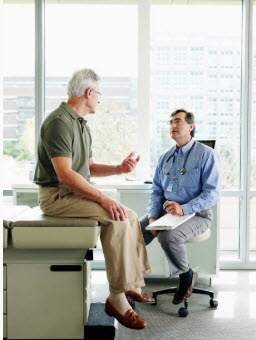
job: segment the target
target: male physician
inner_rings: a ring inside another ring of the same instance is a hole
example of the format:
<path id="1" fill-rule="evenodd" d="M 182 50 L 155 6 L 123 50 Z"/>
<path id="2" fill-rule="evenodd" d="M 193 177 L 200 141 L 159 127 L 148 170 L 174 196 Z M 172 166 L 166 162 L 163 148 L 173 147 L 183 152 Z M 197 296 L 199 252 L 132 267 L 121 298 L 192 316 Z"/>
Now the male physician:
<path id="1" fill-rule="evenodd" d="M 140 157 L 134 160 L 131 153 L 119 166 L 97 164 L 93 162 L 91 147 L 91 136 L 87 122 L 83 117 L 88 114 L 94 114 L 97 106 L 100 102 L 100 78 L 95 72 L 89 69 L 83 69 L 74 74 L 68 85 L 68 103 L 63 103 L 45 119 L 41 128 L 38 149 L 38 160 L 34 180 L 39 186 L 39 200 L 41 209 L 46 215 L 72 217 L 87 217 L 98 220 L 101 224 L 101 240 L 105 258 L 107 275 L 109 283 L 110 294 L 105 305 L 105 309 L 108 314 L 115 317 L 126 327 L 140 329 L 146 327 L 146 322 L 132 309 L 125 296 L 129 296 L 138 301 L 151 303 L 155 301 L 142 292 L 140 287 L 144 286 L 144 275 L 151 272 L 147 256 L 146 249 L 136 213 L 108 197 L 89 183 L 91 176 L 106 176 L 131 172 L 135 167 Z"/>
<path id="2" fill-rule="evenodd" d="M 197 142 L 193 139 L 195 130 L 194 115 L 182 109 L 174 111 L 171 115 L 170 126 L 170 134 L 176 145 L 160 157 L 156 169 L 148 206 L 148 214 L 140 220 L 142 231 L 146 245 L 149 244 L 156 235 L 166 255 L 169 264 L 170 272 L 170 277 L 179 275 L 180 279 L 179 284 L 173 299 L 173 304 L 178 304 L 191 295 L 194 283 L 197 276 L 196 271 L 189 268 L 185 243 L 189 239 L 203 233 L 211 226 L 212 214 L 210 207 L 214 205 L 218 202 L 220 195 L 220 172 L 219 159 L 215 151 L 209 147 Z M 189 214 L 196 213 L 191 219 L 176 228 L 172 230 L 159 231 L 149 231 L 145 230 L 146 226 L 167 213 L 180 216 Z"/>

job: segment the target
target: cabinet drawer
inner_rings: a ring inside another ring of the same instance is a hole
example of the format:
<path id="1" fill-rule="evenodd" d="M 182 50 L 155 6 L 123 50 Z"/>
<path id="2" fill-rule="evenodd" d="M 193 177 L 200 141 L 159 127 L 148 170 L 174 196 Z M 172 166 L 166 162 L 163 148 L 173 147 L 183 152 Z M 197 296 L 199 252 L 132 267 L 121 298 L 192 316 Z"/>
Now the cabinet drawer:
<path id="1" fill-rule="evenodd" d="M 8 311 L 7 330 L 9 339 L 83 339 L 84 330 L 83 323 L 83 276 L 82 265 L 71 265 L 45 264 L 8 264 L 8 272 L 7 307 Z M 79 271 L 73 269 L 80 269 Z"/>

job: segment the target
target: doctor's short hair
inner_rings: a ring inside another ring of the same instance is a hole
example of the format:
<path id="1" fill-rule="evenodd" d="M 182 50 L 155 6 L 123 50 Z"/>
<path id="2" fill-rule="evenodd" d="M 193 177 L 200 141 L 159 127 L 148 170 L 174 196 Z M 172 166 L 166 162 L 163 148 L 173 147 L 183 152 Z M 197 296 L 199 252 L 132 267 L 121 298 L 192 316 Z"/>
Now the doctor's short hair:
<path id="1" fill-rule="evenodd" d="M 185 119 L 188 124 L 194 124 L 194 128 L 190 133 L 192 138 L 193 136 L 194 138 L 195 132 L 195 117 L 193 113 L 191 112 L 189 112 L 183 109 L 178 109 L 174 111 L 173 111 L 170 116 L 171 117 L 172 117 L 177 114 L 183 112 L 187 115 L 186 116 Z"/>
<path id="2" fill-rule="evenodd" d="M 69 98 L 72 97 L 79 97 L 83 96 L 85 92 L 88 88 L 95 89 L 96 89 L 100 82 L 101 82 L 101 78 L 91 69 L 83 69 L 74 73 L 68 84 L 67 93 Z"/>

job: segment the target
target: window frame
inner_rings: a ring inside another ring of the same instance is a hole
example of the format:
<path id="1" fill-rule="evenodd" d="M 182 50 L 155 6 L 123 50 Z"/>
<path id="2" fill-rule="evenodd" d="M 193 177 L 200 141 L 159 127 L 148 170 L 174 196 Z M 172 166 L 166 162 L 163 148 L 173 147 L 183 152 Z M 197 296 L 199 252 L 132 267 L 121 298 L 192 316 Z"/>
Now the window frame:
<path id="1" fill-rule="evenodd" d="M 251 138 L 252 106 L 252 65 L 253 59 L 252 52 L 253 12 L 253 0 L 242 0 L 242 38 L 241 101 L 241 118 L 240 137 L 241 141 L 240 158 L 240 189 L 236 191 L 222 191 L 222 197 L 239 197 L 240 201 L 240 226 L 239 230 L 240 236 L 240 259 L 235 261 L 222 261 L 219 266 L 223 269 L 256 269 L 256 262 L 249 262 L 250 240 L 249 234 L 250 218 L 250 199 L 256 195 L 256 191 L 250 191 Z M 150 15 L 151 5 L 158 4 L 170 4 L 168 0 L 157 1 L 151 0 L 126 1 L 122 2 L 117 0 L 107 1 L 95 0 L 97 1 L 85 1 L 79 0 L 74 2 L 114 4 L 137 4 L 138 8 L 138 73 L 137 86 L 138 90 L 137 95 L 138 111 L 137 120 L 138 138 L 137 142 L 139 154 L 144 155 L 141 159 L 142 166 L 138 172 L 138 177 L 149 177 L 150 165 L 150 134 L 151 130 L 150 113 Z M 40 127 L 44 117 L 45 105 L 44 101 L 45 95 L 45 77 L 44 60 L 45 52 L 44 48 L 45 6 L 45 0 L 35 0 L 35 29 L 36 35 L 35 54 L 36 58 L 35 69 L 35 134 L 36 150 L 39 136 Z M 220 4 L 232 4 L 232 0 L 219 1 Z M 187 3 L 188 1 L 174 0 L 173 4 Z M 62 0 L 57 2 L 65 3 L 69 1 Z M 191 0 L 190 4 L 199 2 Z M 205 1 L 206 4 L 212 1 Z"/>

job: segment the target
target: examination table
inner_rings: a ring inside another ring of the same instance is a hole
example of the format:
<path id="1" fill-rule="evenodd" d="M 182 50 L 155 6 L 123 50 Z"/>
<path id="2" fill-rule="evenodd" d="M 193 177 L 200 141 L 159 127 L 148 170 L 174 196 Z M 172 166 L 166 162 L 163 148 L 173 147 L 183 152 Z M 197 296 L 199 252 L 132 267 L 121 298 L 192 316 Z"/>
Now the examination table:
<path id="1" fill-rule="evenodd" d="M 39 207 L 33 208 L 22 206 L 1 206 L 1 213 L 3 220 L 3 315 L 3 336 L 8 339 L 86 339 L 86 331 L 84 327 L 87 323 L 91 301 L 91 248 L 95 247 L 99 232 L 99 226 L 97 221 L 86 218 L 69 218 L 44 216 Z"/>

